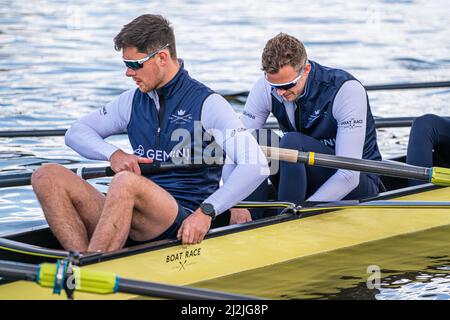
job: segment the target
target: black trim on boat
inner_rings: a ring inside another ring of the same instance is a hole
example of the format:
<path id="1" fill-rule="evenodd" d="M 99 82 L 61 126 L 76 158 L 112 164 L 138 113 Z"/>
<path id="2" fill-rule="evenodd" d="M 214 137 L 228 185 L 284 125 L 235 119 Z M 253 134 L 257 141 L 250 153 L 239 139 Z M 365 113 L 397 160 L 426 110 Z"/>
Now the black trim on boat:
<path id="1" fill-rule="evenodd" d="M 180 245 L 182 241 L 173 239 L 175 240 L 160 240 L 160 241 L 144 243 L 113 252 L 100 254 L 102 256 L 94 256 L 86 255 L 80 259 L 80 265 L 85 265 L 100 262 L 111 260 L 128 256 L 141 253 L 144 253 L 156 250 L 170 247 Z M 297 219 L 300 217 L 292 213 L 279 215 L 257 220 L 244 224 L 238 224 L 211 229 L 205 237 L 205 239 L 208 239 L 244 231 L 288 221 Z"/>

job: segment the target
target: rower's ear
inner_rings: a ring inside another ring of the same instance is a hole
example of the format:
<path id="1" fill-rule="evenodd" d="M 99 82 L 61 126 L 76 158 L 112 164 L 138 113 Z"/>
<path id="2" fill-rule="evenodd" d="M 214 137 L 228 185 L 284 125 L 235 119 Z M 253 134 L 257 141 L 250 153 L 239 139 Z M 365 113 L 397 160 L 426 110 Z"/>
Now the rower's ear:
<path id="1" fill-rule="evenodd" d="M 156 62 L 161 66 L 166 66 L 170 57 L 170 53 L 169 55 L 168 51 L 164 50 L 165 51 L 160 51 L 155 58 L 156 58 Z"/>
<path id="2" fill-rule="evenodd" d="M 311 64 L 308 62 L 305 67 L 305 73 L 308 74 L 310 72 L 311 68 Z"/>

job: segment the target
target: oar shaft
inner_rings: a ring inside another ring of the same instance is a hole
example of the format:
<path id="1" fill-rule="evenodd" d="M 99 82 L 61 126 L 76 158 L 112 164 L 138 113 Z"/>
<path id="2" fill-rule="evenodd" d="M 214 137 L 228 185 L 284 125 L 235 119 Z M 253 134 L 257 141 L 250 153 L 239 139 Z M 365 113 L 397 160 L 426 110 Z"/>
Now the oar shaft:
<path id="1" fill-rule="evenodd" d="M 10 187 L 21 186 L 30 185 L 31 183 L 31 173 L 24 173 L 20 174 L 2 175 L 0 177 L 0 188 L 5 187 Z"/>
<path id="2" fill-rule="evenodd" d="M 48 129 L 50 130 L 35 130 L 13 131 L 0 131 L 0 138 L 26 137 L 30 137 L 55 136 L 61 136 L 65 135 L 66 129 L 58 129 L 54 130 Z M 406 127 L 410 127 L 412 123 L 417 117 L 391 117 L 387 118 L 375 118 L 375 128 L 389 128 Z M 269 122 L 264 125 L 264 129 L 279 129 L 278 123 L 274 122 Z M 450 120 L 450 117 L 447 117 L 443 117 Z M 122 133 L 126 135 L 126 132 Z"/>
<path id="3" fill-rule="evenodd" d="M 1 277 L 17 279 L 23 280 L 34 281 L 36 280 L 36 278 L 38 267 L 37 265 L 28 264 L 2 260 L 0 260 L 0 275 Z"/>
<path id="4" fill-rule="evenodd" d="M 139 164 L 142 174 L 152 174 L 170 171 L 177 170 L 194 170 L 202 168 L 206 166 L 220 166 L 217 164 L 213 164 L 209 165 L 203 164 L 177 164 L 168 162 L 166 163 L 159 163 L 143 164 Z M 81 175 L 83 179 L 90 179 L 102 177 L 107 177 L 114 176 L 115 174 L 111 167 L 95 168 L 96 167 L 88 168 L 83 168 Z M 77 169 L 71 169 L 72 171 L 77 172 Z"/>
<path id="5" fill-rule="evenodd" d="M 8 187 L 25 186 L 31 184 L 31 180 L 32 172 L 15 174 L 4 175 L 0 175 L 0 187 Z M 84 179 L 91 179 L 101 177 L 110 176 L 109 172 L 112 170 L 108 167 L 95 167 L 91 168 L 67 168 L 76 174 L 79 169 L 81 172 L 81 177 Z"/>
<path id="6" fill-rule="evenodd" d="M 254 300 L 260 298 L 239 295 L 235 294 L 230 294 L 223 292 L 213 291 L 205 289 L 199 289 L 191 287 L 176 286 L 154 283 L 150 283 L 141 281 L 126 279 L 120 279 L 118 287 L 118 292 L 141 295 L 167 299 L 179 299 L 184 300 L 188 299 L 199 300 Z"/>
<path id="7" fill-rule="evenodd" d="M 435 82 L 408 83 L 385 84 L 377 85 L 368 85 L 364 86 L 367 91 L 392 90 L 415 89 L 438 88 L 446 87 L 450 87 L 450 81 L 437 81 Z M 235 99 L 239 97 L 246 97 L 250 94 L 247 90 L 242 92 L 231 94 L 223 95 L 225 99 L 230 100 Z"/>
<path id="8" fill-rule="evenodd" d="M 414 179 L 416 180 L 429 181 L 430 175 L 430 169 L 392 162 L 377 161 L 362 159 L 356 159 L 324 154 L 317 154 L 310 152 L 298 152 L 297 162 L 331 168 L 357 171 L 374 174 L 391 176 L 401 178 Z"/>
<path id="9" fill-rule="evenodd" d="M 216 164 L 207 165 L 205 164 L 185 164 L 163 163 L 153 163 L 151 164 L 139 164 L 142 174 L 151 174 L 165 172 L 175 170 L 194 170 L 202 168 L 206 166 L 220 166 Z M 116 173 L 109 167 L 86 167 L 82 168 L 68 168 L 68 169 L 80 175 L 83 179 L 90 179 L 113 176 Z M 0 175 L 0 188 L 5 187 L 13 187 L 31 185 L 31 180 L 32 172 L 28 173 L 4 175 Z"/>
<path id="10" fill-rule="evenodd" d="M 0 238 L 0 250 L 4 250 L 23 254 L 36 256 L 57 259 L 67 258 L 69 256 L 69 252 L 61 250 L 55 249 L 51 249 L 38 246 L 32 245 L 25 243 L 4 238 Z"/>
<path id="11" fill-rule="evenodd" d="M 4 131 L 0 131 L 0 138 L 22 137 L 33 137 L 54 136 L 64 136 L 67 130 L 68 129 L 43 129 L 41 130 L 18 130 Z"/>
<path id="12" fill-rule="evenodd" d="M 402 178 L 412 179 L 426 181 L 430 181 L 431 169 L 419 167 L 398 163 L 391 161 L 378 161 L 362 159 L 356 159 L 324 154 L 319 154 L 311 152 L 302 152 L 289 149 L 266 147 L 262 147 L 263 150 L 269 158 L 281 160 L 296 163 L 301 163 L 336 169 L 343 169 L 368 173 L 391 176 Z"/>
<path id="13" fill-rule="evenodd" d="M 450 81 L 439 81 L 435 82 L 431 82 L 411 83 L 405 83 L 374 85 L 369 85 L 365 86 L 366 90 L 370 91 L 385 90 L 390 90 L 413 89 L 420 89 L 431 88 L 450 87 Z"/>

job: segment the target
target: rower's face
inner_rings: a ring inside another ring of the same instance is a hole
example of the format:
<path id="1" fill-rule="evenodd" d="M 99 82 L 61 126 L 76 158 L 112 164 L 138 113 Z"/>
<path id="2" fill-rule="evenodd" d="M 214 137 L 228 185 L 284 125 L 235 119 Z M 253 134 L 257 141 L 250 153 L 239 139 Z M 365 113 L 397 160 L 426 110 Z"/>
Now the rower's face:
<path id="1" fill-rule="evenodd" d="M 278 95 L 282 97 L 286 101 L 294 101 L 303 93 L 306 83 L 307 78 L 310 71 L 311 67 L 309 63 L 307 63 L 303 72 L 300 78 L 297 82 L 295 86 L 286 90 L 280 89 L 275 88 Z M 298 77 L 300 68 L 295 68 L 290 65 L 286 65 L 281 68 L 278 72 L 274 73 L 266 73 L 266 80 L 273 84 L 281 84 L 288 83 L 294 81 Z"/>
<path id="2" fill-rule="evenodd" d="M 126 72 L 126 77 L 131 77 L 142 92 L 146 93 L 158 88 L 163 78 L 163 71 L 160 64 L 161 57 L 159 56 L 166 52 L 162 51 L 143 63 L 142 67 L 136 70 L 131 69 L 127 67 Z M 145 58 L 148 54 L 138 52 L 137 48 L 133 47 L 123 48 L 123 59 L 130 60 L 136 60 Z"/>

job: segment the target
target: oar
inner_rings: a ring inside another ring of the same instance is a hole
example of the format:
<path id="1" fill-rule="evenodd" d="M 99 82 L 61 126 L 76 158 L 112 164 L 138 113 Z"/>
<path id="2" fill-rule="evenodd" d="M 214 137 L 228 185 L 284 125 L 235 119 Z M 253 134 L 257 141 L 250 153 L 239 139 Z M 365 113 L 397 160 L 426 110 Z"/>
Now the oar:
<path id="1" fill-rule="evenodd" d="M 0 237 L 0 250 L 3 250 L 22 254 L 27 255 L 42 257 L 54 259 L 61 259 L 68 258 L 70 254 L 68 251 L 47 248 L 17 241 L 12 240 Z"/>
<path id="2" fill-rule="evenodd" d="M 193 170 L 205 167 L 205 164 L 184 164 L 162 163 L 153 163 L 151 164 L 140 164 L 141 172 L 144 174 L 150 174 L 175 170 Z M 77 174 L 84 179 L 92 179 L 96 178 L 113 176 L 115 174 L 111 167 L 83 167 L 79 168 L 67 168 L 69 169 Z M 32 172 L 29 173 L 0 175 L 0 187 L 9 187 L 30 185 Z M 207 166 L 217 166 L 219 165 L 213 164 Z"/>
<path id="3" fill-rule="evenodd" d="M 370 91 L 389 90 L 419 89 L 432 88 L 450 87 L 450 81 L 439 81 L 435 82 L 431 82 L 409 83 L 385 84 L 377 85 L 369 85 L 365 86 L 366 90 Z M 245 91 L 232 94 L 223 95 L 225 99 L 230 100 L 234 100 L 240 97 L 247 97 L 249 93 L 248 91 Z"/>
<path id="4" fill-rule="evenodd" d="M 47 129 L 45 130 L 26 130 L 4 131 L 0 131 L 0 138 L 27 137 L 33 137 L 56 136 L 64 136 L 67 130 L 68 129 Z M 376 128 L 385 128 L 406 127 L 410 127 L 412 123 L 417 117 L 397 117 L 379 118 L 379 117 L 374 119 Z M 264 129 L 279 129 L 278 123 L 274 122 L 269 122 L 264 125 Z M 445 118 L 450 120 L 450 116 L 445 116 Z M 121 134 L 127 134 L 125 132 Z"/>
<path id="5" fill-rule="evenodd" d="M 23 280 L 37 282 L 40 286 L 54 289 L 54 293 L 59 293 L 69 285 L 71 290 L 83 292 L 99 294 L 124 293 L 167 299 L 185 299 L 208 300 L 256 300 L 260 298 L 203 289 L 184 286 L 179 286 L 121 278 L 114 273 L 82 268 L 75 266 L 68 265 L 66 260 L 60 260 L 57 264 L 44 263 L 37 265 L 22 263 L 0 260 L 0 276 L 12 278 L 16 280 Z"/>
<path id="6" fill-rule="evenodd" d="M 450 186 L 450 168 L 434 167 L 428 168 L 409 165 L 392 161 L 378 161 L 363 159 L 357 159 L 325 154 L 321 154 L 312 152 L 303 152 L 289 149 L 268 147 L 261 147 L 268 158 L 296 163 L 302 163 L 306 164 L 337 169 L 344 169 L 382 175 L 423 181 L 430 182 L 436 185 L 445 186 Z"/>
<path id="7" fill-rule="evenodd" d="M 51 136 L 64 136 L 67 130 L 68 129 L 44 129 L 40 130 L 16 130 L 4 131 L 0 131 L 0 136 L 1 138 L 22 137 L 30 137 Z"/>
<path id="8" fill-rule="evenodd" d="M 450 87 L 450 81 L 439 81 L 435 82 L 430 82 L 408 83 L 387 84 L 375 85 L 369 85 L 365 86 L 366 90 L 370 91 L 389 90 L 393 90 L 416 89 L 437 88 L 446 87 Z"/>
<path id="9" fill-rule="evenodd" d="M 376 118 L 374 119 L 375 123 L 375 127 L 378 129 L 383 128 L 389 128 L 410 127 L 416 118 L 417 117 L 390 117 L 388 118 Z M 274 122 L 270 122 L 265 124 L 264 128 L 267 129 L 279 129 L 279 127 L 278 123 Z M 446 116 L 448 117 L 442 117 L 444 118 L 450 120 L 450 117 Z"/>

